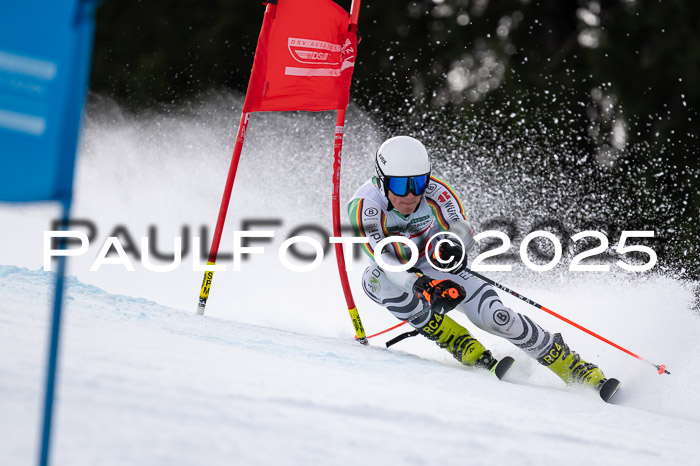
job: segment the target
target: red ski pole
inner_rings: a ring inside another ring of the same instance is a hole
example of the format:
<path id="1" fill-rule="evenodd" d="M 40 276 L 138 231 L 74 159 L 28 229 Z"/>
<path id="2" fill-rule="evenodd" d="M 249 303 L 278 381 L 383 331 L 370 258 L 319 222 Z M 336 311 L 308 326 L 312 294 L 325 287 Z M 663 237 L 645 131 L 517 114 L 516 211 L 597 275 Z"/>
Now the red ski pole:
<path id="1" fill-rule="evenodd" d="M 472 270 L 465 268 L 465 271 L 489 284 L 506 292 L 525 302 L 567 323 L 608 344 L 627 354 L 647 363 L 656 368 L 659 374 L 670 374 L 664 364 L 657 365 L 613 342 L 582 326 L 552 311 L 532 300 Z"/>

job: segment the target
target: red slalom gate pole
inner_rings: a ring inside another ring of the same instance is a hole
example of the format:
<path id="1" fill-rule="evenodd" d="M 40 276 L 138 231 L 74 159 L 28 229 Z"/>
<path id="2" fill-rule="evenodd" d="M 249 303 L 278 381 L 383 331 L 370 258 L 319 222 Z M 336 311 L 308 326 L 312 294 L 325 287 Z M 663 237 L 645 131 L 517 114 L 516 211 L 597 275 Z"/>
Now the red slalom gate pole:
<path id="1" fill-rule="evenodd" d="M 467 268 L 463 270 L 487 283 L 506 292 L 527 303 L 565 322 L 590 335 L 637 359 L 645 362 L 656 368 L 659 374 L 670 374 L 664 364 L 657 365 L 628 350 L 621 346 L 609 340 L 571 320 L 558 314 L 530 299 L 482 275 Z"/>
<path id="2" fill-rule="evenodd" d="M 341 159 L 345 117 L 345 108 L 337 112 L 336 124 L 334 142 L 333 181 L 332 204 L 333 232 L 335 237 L 341 237 L 339 196 L 340 198 L 340 179 Z M 342 244 L 336 242 L 335 251 L 339 274 L 348 309 L 356 334 L 355 339 L 364 345 L 368 344 L 364 329 L 352 295 L 346 271 L 344 253 Z"/>
<path id="3" fill-rule="evenodd" d="M 249 121 L 250 113 L 246 112 L 242 112 L 231 161 L 221 202 L 216 226 L 210 249 L 207 266 L 214 266 L 217 258 L 219 248 L 225 220 L 231 196 L 232 190 Z M 213 278 L 214 270 L 206 270 L 204 276 L 201 288 L 197 310 L 197 314 L 203 315 L 205 310 L 206 305 Z"/>
<path id="4" fill-rule="evenodd" d="M 339 204 L 340 192 L 340 178 L 342 147 L 344 130 L 346 109 L 339 109 L 337 112 L 334 142 L 333 180 L 332 205 L 333 232 L 335 237 L 342 237 L 340 225 L 340 208 Z M 342 244 L 336 242 L 335 247 L 336 257 L 340 279 L 347 305 L 348 311 L 356 333 L 355 339 L 364 345 L 368 344 L 365 332 L 353 298 L 349 283 L 345 266 L 345 259 Z M 356 33 L 361 0 L 353 0 L 351 7 L 349 26 L 351 32 Z"/>
<path id="5" fill-rule="evenodd" d="M 381 331 L 373 334 L 366 337 L 368 339 L 381 335 L 397 328 L 407 323 L 407 321 L 402 321 L 400 323 Z"/>

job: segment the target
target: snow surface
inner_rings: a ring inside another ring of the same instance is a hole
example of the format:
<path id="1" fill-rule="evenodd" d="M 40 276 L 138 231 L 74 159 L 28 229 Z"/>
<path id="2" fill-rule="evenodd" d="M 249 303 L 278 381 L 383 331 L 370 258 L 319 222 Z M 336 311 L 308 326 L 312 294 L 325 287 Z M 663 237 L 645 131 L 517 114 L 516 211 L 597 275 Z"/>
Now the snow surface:
<path id="1" fill-rule="evenodd" d="M 562 266 L 542 274 L 529 273 L 521 266 L 493 278 L 652 361 L 666 364 L 673 375 L 658 376 L 653 368 L 507 295 L 503 301 L 553 331 L 560 331 L 572 348 L 624 383 L 613 404 L 604 404 L 595 393 L 569 387 L 507 342 L 469 327 L 497 356 L 513 355 L 517 363 L 502 382 L 483 372 L 462 367 L 446 353 L 420 337 L 406 340 L 387 350 L 383 343 L 401 330 L 373 339 L 370 348 L 355 343 L 331 252 L 314 272 L 294 273 L 281 267 L 276 253 L 280 243 L 300 223 L 330 224 L 332 116 L 255 115 L 251 123 L 221 249 L 230 252 L 233 231 L 243 218 L 276 218 L 282 221 L 265 253 L 244 262 L 242 272 L 217 272 L 205 317 L 194 315 L 202 273 L 191 271 L 191 253 L 176 272 L 150 273 L 135 260 L 133 273 L 118 265 L 104 265 L 97 273 L 88 270 L 109 233 L 121 224 L 136 240 L 156 224 L 159 250 L 172 251 L 172 240 L 186 225 L 194 236 L 203 224 L 213 229 L 232 145 L 237 102 L 220 97 L 192 114 L 129 115 L 110 105 L 89 114 L 77 169 L 74 218 L 91 219 L 99 230 L 86 255 L 70 259 L 52 451 L 54 464 L 78 465 L 303 464 L 544 464 L 560 462 L 572 465 L 603 461 L 608 464 L 696 464 L 700 453 L 700 319 L 691 308 L 691 285 L 661 275 L 570 273 Z M 37 458 L 53 274 L 42 271 L 42 235 L 59 212 L 55 206 L 0 206 L 0 464 L 29 465 Z M 344 201 L 371 172 L 371 154 L 383 137 L 370 120 L 360 114 L 348 119 L 342 193 Z M 350 280 L 365 328 L 370 334 L 397 322 L 365 297 L 358 283 L 366 259 L 351 262 Z M 274 138 L 264 128 L 284 124 L 290 131 Z"/>
<path id="2" fill-rule="evenodd" d="M 602 457 L 607 464 L 695 464 L 700 430 L 697 393 L 697 369 L 677 358 L 671 366 L 675 374 L 663 379 L 645 367 L 632 368 L 615 405 L 605 404 L 593 394 L 555 386 L 522 384 L 529 377 L 515 366 L 508 382 L 499 382 L 489 374 L 462 368 L 426 354 L 384 349 L 378 344 L 366 349 L 348 338 L 333 338 L 247 324 L 213 317 L 198 318 L 193 312 L 166 307 L 147 300 L 110 294 L 72 278 L 68 288 L 54 439 L 54 463 L 76 465 L 117 464 L 352 464 L 359 460 L 379 464 L 544 464 L 587 464 Z M 0 450 L 8 464 L 31 464 L 38 436 L 51 278 L 46 272 L 4 266 L 0 268 L 0 288 L 3 297 L 0 325 L 0 393 Z"/>

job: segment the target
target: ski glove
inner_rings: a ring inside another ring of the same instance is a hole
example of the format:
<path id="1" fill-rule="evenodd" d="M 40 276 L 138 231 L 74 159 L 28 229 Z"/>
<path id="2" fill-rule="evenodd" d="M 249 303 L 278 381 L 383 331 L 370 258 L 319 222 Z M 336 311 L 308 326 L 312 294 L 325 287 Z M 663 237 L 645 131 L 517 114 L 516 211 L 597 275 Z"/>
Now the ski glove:
<path id="1" fill-rule="evenodd" d="M 451 280 L 435 280 L 425 275 L 418 278 L 413 286 L 413 290 L 417 297 L 428 303 L 433 311 L 439 314 L 443 314 L 455 308 L 466 296 L 466 292 L 463 287 Z"/>
<path id="2" fill-rule="evenodd" d="M 448 272 L 455 275 L 460 273 L 467 265 L 467 258 L 460 244 L 453 242 L 442 241 L 440 244 L 439 248 L 434 251 L 433 254 L 434 265 L 438 267 L 442 271 Z"/>

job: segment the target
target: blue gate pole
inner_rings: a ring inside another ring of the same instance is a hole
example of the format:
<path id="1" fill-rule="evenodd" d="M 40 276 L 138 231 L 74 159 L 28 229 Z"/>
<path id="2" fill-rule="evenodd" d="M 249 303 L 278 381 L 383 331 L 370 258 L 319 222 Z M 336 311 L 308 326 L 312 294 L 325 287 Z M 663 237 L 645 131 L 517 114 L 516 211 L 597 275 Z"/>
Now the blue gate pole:
<path id="1" fill-rule="evenodd" d="M 50 338 L 46 377 L 44 411 L 40 459 L 39 466 L 45 466 L 49 464 L 51 433 L 56 375 L 57 373 L 59 344 L 60 338 L 61 315 L 63 300 L 65 270 L 67 256 L 58 256 L 58 268 L 56 274 L 54 300 L 52 323 L 50 333 Z M 71 202 L 70 198 L 61 202 L 63 209 L 62 215 L 61 230 L 67 229 Z M 66 249 L 66 238 L 60 238 L 59 246 L 60 250 Z"/>

